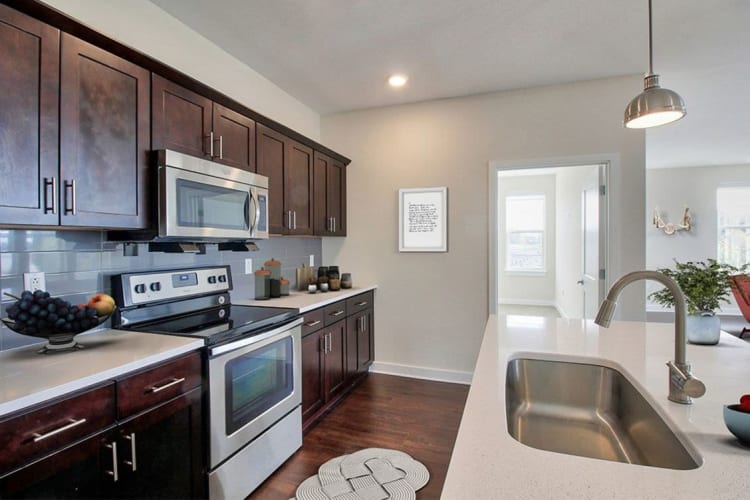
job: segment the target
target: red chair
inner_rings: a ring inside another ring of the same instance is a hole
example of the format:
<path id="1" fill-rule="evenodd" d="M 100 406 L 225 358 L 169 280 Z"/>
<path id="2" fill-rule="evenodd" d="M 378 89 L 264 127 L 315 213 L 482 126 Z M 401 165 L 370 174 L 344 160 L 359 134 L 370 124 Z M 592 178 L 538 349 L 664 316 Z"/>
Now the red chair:
<path id="1" fill-rule="evenodd" d="M 750 323 L 750 276 L 742 274 L 744 275 L 735 275 L 729 277 L 730 287 L 732 291 L 745 320 Z M 745 333 L 750 331 L 749 327 L 744 327 L 738 338 L 742 338 Z"/>

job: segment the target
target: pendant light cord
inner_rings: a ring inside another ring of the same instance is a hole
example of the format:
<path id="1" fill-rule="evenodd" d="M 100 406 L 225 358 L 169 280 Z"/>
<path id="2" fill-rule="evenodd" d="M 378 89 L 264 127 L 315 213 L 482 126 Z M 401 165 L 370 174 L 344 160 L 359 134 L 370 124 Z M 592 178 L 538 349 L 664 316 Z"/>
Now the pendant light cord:
<path id="1" fill-rule="evenodd" d="M 652 28 L 652 0 L 648 0 L 648 4 L 649 12 L 648 10 L 649 28 L 649 75 L 653 75 L 653 51 Z"/>

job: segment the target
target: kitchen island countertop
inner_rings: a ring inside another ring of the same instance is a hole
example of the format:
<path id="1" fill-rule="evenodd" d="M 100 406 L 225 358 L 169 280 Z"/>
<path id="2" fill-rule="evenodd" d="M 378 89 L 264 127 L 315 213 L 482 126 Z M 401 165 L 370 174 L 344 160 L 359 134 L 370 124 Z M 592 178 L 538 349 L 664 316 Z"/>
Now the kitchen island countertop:
<path id="1" fill-rule="evenodd" d="M 339 301 L 344 300 L 359 294 L 376 289 L 378 285 L 370 285 L 335 291 L 321 292 L 311 293 L 299 291 L 292 291 L 289 296 L 284 296 L 266 300 L 254 300 L 246 299 L 238 295 L 233 294 L 231 299 L 232 304 L 268 307 L 282 307 L 298 309 L 301 314 L 317 308 Z"/>
<path id="2" fill-rule="evenodd" d="M 750 345 L 722 331 L 720 344 L 714 346 L 688 345 L 687 356 L 695 375 L 706 384 L 706 394 L 691 405 L 682 405 L 668 401 L 668 371 L 665 363 L 674 357 L 674 325 L 664 323 L 614 322 L 609 329 L 601 328 L 591 321 L 534 317 L 493 315 L 489 318 L 442 494 L 442 499 L 555 498 L 746 498 L 750 480 L 747 470 L 750 460 L 750 449 L 735 439 L 725 427 L 722 415 L 723 405 L 736 403 L 741 395 L 750 392 Z M 535 353 L 535 357 L 564 357 L 579 361 L 604 364 L 625 371 L 644 391 L 651 404 L 672 422 L 672 427 L 688 439 L 702 457 L 704 463 L 695 470 L 675 470 L 621 463 L 545 451 L 523 445 L 508 435 L 505 408 L 506 365 L 509 359 L 520 357 L 519 353 Z"/>
<path id="3" fill-rule="evenodd" d="M 202 339 L 107 329 L 77 336 L 75 340 L 85 348 L 75 351 L 43 355 L 36 353 L 42 345 L 36 345 L 0 352 L 0 417 L 59 396 L 114 378 L 139 369 L 201 348 L 204 344 Z"/>

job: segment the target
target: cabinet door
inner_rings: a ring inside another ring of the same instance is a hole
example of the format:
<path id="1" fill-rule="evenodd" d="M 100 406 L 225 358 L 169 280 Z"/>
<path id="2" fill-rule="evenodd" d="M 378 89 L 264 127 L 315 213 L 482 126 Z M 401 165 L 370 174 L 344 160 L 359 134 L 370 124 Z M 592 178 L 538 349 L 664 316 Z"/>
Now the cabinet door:
<path id="1" fill-rule="evenodd" d="M 284 167 L 285 205 L 284 209 L 292 214 L 291 225 L 288 229 L 288 234 L 303 235 L 313 235 L 313 153 L 312 149 L 290 139 L 288 139 L 289 149 Z"/>
<path id="2" fill-rule="evenodd" d="M 332 222 L 328 213 L 327 202 L 327 170 L 332 160 L 328 156 L 316 151 L 314 154 L 313 179 L 314 230 L 314 234 L 322 236 L 327 236 L 331 235 L 332 227 Z"/>
<path id="3" fill-rule="evenodd" d="M 302 384 L 302 418 L 303 424 L 321 408 L 324 403 L 324 338 L 320 331 L 310 334 L 302 338 L 301 348 Z"/>
<path id="4" fill-rule="evenodd" d="M 62 49 L 61 80 L 60 160 L 61 224 L 72 226 L 90 226 L 139 229 L 147 227 L 147 176 L 150 145 L 149 86 L 149 72 L 144 69 L 67 34 L 63 34 L 61 40 Z"/>
<path id="5" fill-rule="evenodd" d="M 257 145 L 257 173 L 268 177 L 269 181 L 269 229 L 272 234 L 286 234 L 289 220 L 285 211 L 284 196 L 284 166 L 287 153 L 287 137 L 261 124 L 257 124 L 256 130 Z"/>
<path id="6" fill-rule="evenodd" d="M 374 360 L 374 318 L 373 309 L 369 310 L 357 316 L 357 372 L 366 372 Z"/>
<path id="7" fill-rule="evenodd" d="M 211 130 L 212 112 L 212 101 L 159 76 L 152 73 L 152 110 L 153 128 L 152 132 L 153 140 L 153 149 L 169 149 L 199 157 L 209 157 L 210 147 L 209 135 Z"/>
<path id="8" fill-rule="evenodd" d="M 328 337 L 327 343 L 328 347 L 325 357 L 325 387 L 326 401 L 330 400 L 337 396 L 345 387 L 346 377 L 346 320 L 343 319 L 327 327 L 323 330 Z"/>
<path id="9" fill-rule="evenodd" d="M 246 171 L 255 172 L 256 150 L 255 122 L 251 119 L 221 105 L 213 103 L 213 127 L 215 144 L 214 153 L 214 160 Z"/>
<path id="10" fill-rule="evenodd" d="M 327 189 L 326 202 L 327 212 L 332 219 L 332 235 L 337 236 L 346 236 L 346 168 L 343 163 L 333 160 L 329 165 L 327 169 Z"/>
<path id="11" fill-rule="evenodd" d="M 351 316 L 347 318 L 346 341 L 346 375 L 347 379 L 350 379 L 356 375 L 358 370 L 358 332 L 360 321 L 360 316 Z"/>
<path id="12" fill-rule="evenodd" d="M 110 447 L 115 435 L 112 431 L 105 431 L 35 462 L 0 479 L 0 498 L 56 499 L 71 498 L 102 498 L 111 496 L 108 491 L 114 483 L 113 455 Z"/>
<path id="13" fill-rule="evenodd" d="M 147 411 L 120 425 L 118 431 L 118 468 L 121 480 L 117 495 L 126 498 L 202 498 L 206 496 L 204 473 L 201 422 L 201 389 L 196 388 L 162 405 Z"/>
<path id="14" fill-rule="evenodd" d="M 58 167 L 57 157 L 58 139 L 59 31 L 34 19 L 28 17 L 4 5 L 0 5 L 0 105 L 0 199 L 0 224 L 58 224 L 59 219 L 55 205 Z"/>

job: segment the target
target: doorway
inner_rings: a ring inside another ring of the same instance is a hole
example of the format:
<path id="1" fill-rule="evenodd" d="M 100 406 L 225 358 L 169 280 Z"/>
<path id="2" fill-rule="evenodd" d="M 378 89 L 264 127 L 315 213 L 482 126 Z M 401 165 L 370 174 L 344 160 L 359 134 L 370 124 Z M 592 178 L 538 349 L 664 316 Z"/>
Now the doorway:
<path id="1" fill-rule="evenodd" d="M 588 157 L 585 161 L 567 160 L 557 161 L 553 160 L 519 164 L 491 164 L 490 271 L 490 312 L 511 314 L 556 316 L 570 318 L 593 318 L 604 295 L 607 260 L 607 224 L 608 218 L 607 185 L 609 161 L 595 161 Z"/>

